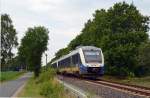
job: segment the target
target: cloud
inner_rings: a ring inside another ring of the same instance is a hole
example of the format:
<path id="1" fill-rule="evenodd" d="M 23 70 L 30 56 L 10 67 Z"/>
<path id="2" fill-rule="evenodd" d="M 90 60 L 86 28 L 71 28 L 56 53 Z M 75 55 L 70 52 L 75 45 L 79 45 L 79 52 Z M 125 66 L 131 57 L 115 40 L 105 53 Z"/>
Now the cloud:
<path id="1" fill-rule="evenodd" d="M 60 3 L 58 0 L 28 0 L 27 2 L 29 3 L 30 7 L 29 9 L 36 12 L 42 12 L 45 11 L 43 12 L 53 10 L 57 8 L 57 6 L 56 5 Z M 61 1 L 63 0 L 59 0 Z"/>

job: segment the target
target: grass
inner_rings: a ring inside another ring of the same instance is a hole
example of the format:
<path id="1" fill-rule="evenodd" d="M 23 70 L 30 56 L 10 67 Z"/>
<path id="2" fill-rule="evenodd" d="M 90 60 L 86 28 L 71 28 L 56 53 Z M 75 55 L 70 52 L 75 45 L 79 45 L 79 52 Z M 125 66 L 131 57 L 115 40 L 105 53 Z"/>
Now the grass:
<path id="1" fill-rule="evenodd" d="M 12 71 L 7 71 L 5 72 L 1 72 L 0 75 L 0 82 L 4 82 L 10 80 L 16 79 L 17 78 L 25 72 Z"/>
<path id="2" fill-rule="evenodd" d="M 18 94 L 18 96 L 23 97 L 37 97 L 42 98 L 42 97 L 39 93 L 40 90 L 39 85 L 38 83 L 37 85 L 33 77 L 27 82 L 27 83 L 23 90 Z"/>
<path id="3" fill-rule="evenodd" d="M 18 95 L 18 97 L 32 97 L 47 98 L 75 98 L 75 97 L 71 95 L 67 92 L 66 91 L 63 86 L 64 85 L 62 85 L 59 83 L 58 82 L 55 78 L 55 71 L 52 69 L 47 70 L 49 71 L 43 71 L 38 78 L 36 78 L 32 77 L 28 82 L 24 88 Z"/>
<path id="4" fill-rule="evenodd" d="M 104 78 L 102 79 L 109 80 L 122 83 L 130 84 L 137 85 L 141 86 L 148 87 L 150 88 L 150 76 L 142 77 L 141 78 L 135 77 L 131 78 L 121 79 L 111 76 L 106 76 L 106 75 L 101 78 Z"/>

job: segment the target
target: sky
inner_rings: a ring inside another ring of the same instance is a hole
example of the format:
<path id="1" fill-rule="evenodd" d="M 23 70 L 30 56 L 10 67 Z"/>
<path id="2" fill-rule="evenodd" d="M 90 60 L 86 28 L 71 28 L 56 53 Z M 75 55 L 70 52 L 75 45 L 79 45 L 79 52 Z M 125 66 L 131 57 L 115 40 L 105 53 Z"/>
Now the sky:
<path id="1" fill-rule="evenodd" d="M 48 49 L 46 52 L 48 56 L 48 61 L 50 61 L 58 50 L 67 46 L 71 40 L 75 38 L 77 35 L 81 33 L 81 31 L 88 19 L 92 19 L 92 14 L 96 11 L 94 10 L 105 8 L 103 9 L 107 9 L 112 6 L 113 6 L 113 4 L 118 2 L 125 1 L 128 3 L 132 3 L 132 1 L 137 8 L 143 15 L 147 15 L 150 16 L 150 0 L 1 0 L 0 2 L 1 6 L 0 4 L 1 13 L 5 13 L 9 14 L 13 22 L 13 24 L 16 30 L 17 30 L 17 34 L 19 43 L 25 34 L 25 30 L 26 32 L 28 27 L 40 26 L 44 26 L 49 29 L 49 36 Z M 44 66 L 46 62 L 44 53 L 42 59 L 42 60 Z M 12 52 L 17 53 L 17 49 L 16 49 Z"/>

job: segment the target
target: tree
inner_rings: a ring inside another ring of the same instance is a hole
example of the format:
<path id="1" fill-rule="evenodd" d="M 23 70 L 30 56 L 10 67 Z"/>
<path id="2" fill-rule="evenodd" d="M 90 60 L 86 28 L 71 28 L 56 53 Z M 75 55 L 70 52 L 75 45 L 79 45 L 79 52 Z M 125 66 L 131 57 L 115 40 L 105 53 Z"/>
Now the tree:
<path id="1" fill-rule="evenodd" d="M 150 55 L 150 41 L 149 41 L 145 43 L 143 43 L 141 44 L 138 51 L 137 62 L 138 60 L 136 71 L 135 69 L 135 73 L 139 76 L 146 75 L 150 75 L 150 59 L 149 61 Z"/>
<path id="2" fill-rule="evenodd" d="M 7 14 L 2 14 L 1 17 L 1 54 L 2 58 L 1 59 L 1 63 L 2 65 L 6 65 L 7 64 L 9 60 L 11 60 L 13 56 L 12 49 L 17 47 L 18 44 L 17 39 L 17 34 L 15 29 L 12 23 L 12 21 L 9 15 Z"/>
<path id="3" fill-rule="evenodd" d="M 107 72 L 111 72 L 112 71 L 111 67 L 116 68 L 118 71 L 114 74 L 118 75 L 123 76 L 133 75 L 135 74 L 134 71 L 136 67 L 137 63 L 136 60 L 136 56 L 138 53 L 138 49 L 139 45 L 143 42 L 146 42 L 148 39 L 148 34 L 145 32 L 148 32 L 149 27 L 148 26 L 149 17 L 141 15 L 141 14 L 132 3 L 130 5 L 124 2 L 122 3 L 117 3 L 112 7 L 109 9 L 108 10 L 107 14 L 107 18 L 109 26 L 111 32 L 108 35 L 108 39 L 110 40 L 105 41 L 104 39 L 103 44 L 106 46 L 102 49 L 104 49 L 107 51 L 104 51 L 106 56 L 105 57 L 107 66 L 109 67 L 107 70 Z M 124 70 L 125 69 L 127 70 Z"/>
<path id="4" fill-rule="evenodd" d="M 81 34 L 80 34 L 74 39 L 70 42 L 67 48 L 71 50 L 75 49 L 76 46 L 83 45 L 91 45 L 99 47 L 103 50 L 105 59 L 106 71 L 104 71 L 108 74 L 118 75 L 123 76 L 134 75 L 137 63 L 136 57 L 138 53 L 138 48 L 140 44 L 146 42 L 148 39 L 148 35 L 147 33 L 149 29 L 148 25 L 149 23 L 149 17 L 147 16 L 142 15 L 133 4 L 128 4 L 124 2 L 120 2 L 115 4 L 107 10 L 102 9 L 100 10 L 96 10 L 94 14 L 93 15 L 93 19 L 87 22 L 82 30 Z"/>
<path id="5" fill-rule="evenodd" d="M 26 30 L 26 34 L 21 41 L 21 44 L 19 48 L 19 52 L 18 52 L 20 60 L 24 62 L 26 65 L 27 67 L 28 65 L 29 70 L 33 70 L 36 78 L 37 77 L 38 77 L 40 72 L 41 66 L 41 62 L 42 54 L 43 54 L 46 49 L 47 51 L 48 38 L 49 40 L 48 33 L 49 33 L 48 29 L 44 28 L 46 27 L 39 26 L 37 27 L 32 28 L 28 28 L 27 32 Z"/>
<path id="6" fill-rule="evenodd" d="M 62 56 L 67 54 L 68 52 L 69 54 L 69 49 L 67 48 L 63 48 L 59 50 L 55 53 L 55 57 L 50 61 L 48 65 L 49 65 L 54 61 Z"/>

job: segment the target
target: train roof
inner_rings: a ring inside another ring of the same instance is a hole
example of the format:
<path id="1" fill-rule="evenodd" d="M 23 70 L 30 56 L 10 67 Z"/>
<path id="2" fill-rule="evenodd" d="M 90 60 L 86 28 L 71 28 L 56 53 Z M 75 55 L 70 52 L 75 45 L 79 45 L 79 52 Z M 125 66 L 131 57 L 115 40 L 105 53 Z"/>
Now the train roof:
<path id="1" fill-rule="evenodd" d="M 85 50 L 101 50 L 101 48 L 98 48 L 94 46 L 79 46 L 75 48 L 77 49 L 76 50 L 70 51 L 70 53 L 66 55 L 63 56 L 57 60 L 56 59 L 53 63 L 52 61 L 52 64 L 62 60 L 71 56 L 79 52 L 80 49 Z"/>
<path id="2" fill-rule="evenodd" d="M 101 49 L 94 46 L 78 46 L 77 49 L 81 48 L 81 49 L 86 50 L 92 50 L 90 49 L 97 50 L 101 50 Z M 79 47 L 80 48 L 78 48 L 78 47 Z"/>

